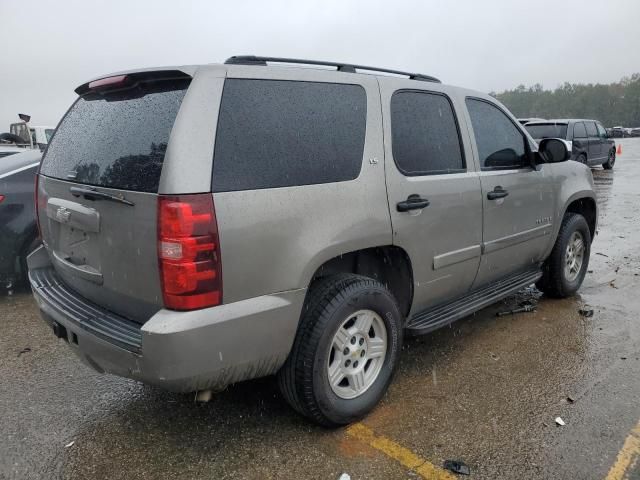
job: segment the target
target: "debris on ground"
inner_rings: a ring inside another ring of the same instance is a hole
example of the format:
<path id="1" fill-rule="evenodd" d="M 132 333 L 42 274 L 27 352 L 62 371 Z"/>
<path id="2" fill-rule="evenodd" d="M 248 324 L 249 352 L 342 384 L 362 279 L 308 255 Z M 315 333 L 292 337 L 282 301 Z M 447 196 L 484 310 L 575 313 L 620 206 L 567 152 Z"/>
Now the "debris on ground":
<path id="1" fill-rule="evenodd" d="M 31 352 L 31 348 L 29 347 L 24 347 L 19 353 L 18 351 L 17 357 L 21 357 L 20 356 L 25 353 Z"/>
<path id="2" fill-rule="evenodd" d="M 595 253 L 598 255 L 599 255 L 609 258 L 609 256 L 603 253 L 597 252 Z"/>
<path id="3" fill-rule="evenodd" d="M 575 399 L 573 397 L 569 396 L 567 396 L 566 399 L 567 403 L 571 404 L 575 402 Z"/>
<path id="4" fill-rule="evenodd" d="M 213 394 L 212 390 L 201 390 L 196 392 L 195 398 L 195 402 L 202 403 L 207 403 L 212 399 L 213 395 Z"/>
<path id="5" fill-rule="evenodd" d="M 350 475 L 346 473 L 342 473 L 339 478 L 338 480 L 351 480 L 351 479 Z"/>
<path id="6" fill-rule="evenodd" d="M 593 309 L 585 308 L 583 309 L 579 309 L 578 312 L 581 316 L 588 318 L 593 317 L 594 313 L 594 311 Z"/>
<path id="7" fill-rule="evenodd" d="M 457 474 L 464 475 L 470 475 L 471 471 L 470 472 L 470 467 L 461 461 L 455 460 L 446 460 L 443 465 L 444 468 L 453 472 Z"/>
<path id="8" fill-rule="evenodd" d="M 72 441 L 64 446 L 66 447 L 64 448 L 69 448 L 73 446 L 75 442 L 73 441 Z"/>
<path id="9" fill-rule="evenodd" d="M 499 317 L 516 314 L 519 313 L 529 312 L 533 312 L 537 311 L 535 305 L 529 304 L 525 304 L 520 307 L 511 310 L 499 312 L 498 311 L 496 315 Z"/>
<path id="10" fill-rule="evenodd" d="M 614 281 L 611 281 L 609 284 L 609 286 L 616 289 L 619 288 L 615 285 Z"/>
<path id="11" fill-rule="evenodd" d="M 490 352 L 490 355 L 493 360 L 497 361 L 501 358 L 498 355 L 492 352 Z"/>
<path id="12" fill-rule="evenodd" d="M 566 424 L 561 417 L 556 417 L 555 420 L 556 424 L 560 426 L 565 426 Z"/>

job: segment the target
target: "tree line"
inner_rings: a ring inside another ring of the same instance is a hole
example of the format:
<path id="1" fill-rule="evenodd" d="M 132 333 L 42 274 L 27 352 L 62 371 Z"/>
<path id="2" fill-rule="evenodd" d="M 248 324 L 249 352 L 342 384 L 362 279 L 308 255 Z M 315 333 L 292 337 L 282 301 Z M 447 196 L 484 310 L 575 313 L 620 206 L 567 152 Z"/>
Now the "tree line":
<path id="1" fill-rule="evenodd" d="M 514 89 L 498 93 L 492 92 L 491 94 L 509 108 L 516 117 L 536 117 L 549 119 L 558 118 L 584 118 L 600 120 L 606 127 L 620 126 L 636 128 L 640 126 L 640 73 L 636 73 L 629 77 L 625 77 L 618 82 L 607 84 L 576 84 L 566 83 L 553 90 L 545 90 L 539 83 L 529 87 L 521 85 Z"/>

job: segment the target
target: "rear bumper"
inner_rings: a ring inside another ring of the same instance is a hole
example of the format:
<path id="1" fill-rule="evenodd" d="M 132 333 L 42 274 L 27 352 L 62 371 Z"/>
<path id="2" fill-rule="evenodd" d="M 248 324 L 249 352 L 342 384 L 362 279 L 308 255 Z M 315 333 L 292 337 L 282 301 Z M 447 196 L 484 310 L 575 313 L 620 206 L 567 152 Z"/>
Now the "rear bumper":
<path id="1" fill-rule="evenodd" d="M 207 389 L 219 390 L 232 383 L 275 373 L 285 361 L 293 342 L 305 294 L 304 289 L 257 297 L 217 307 L 187 312 L 160 310 L 141 326 L 87 301 L 64 285 L 50 266 L 43 266 L 42 255 L 47 253 L 42 247 L 29 257 L 31 285 L 43 318 L 83 361 L 98 371 L 134 379 L 170 390 L 184 392 Z"/>

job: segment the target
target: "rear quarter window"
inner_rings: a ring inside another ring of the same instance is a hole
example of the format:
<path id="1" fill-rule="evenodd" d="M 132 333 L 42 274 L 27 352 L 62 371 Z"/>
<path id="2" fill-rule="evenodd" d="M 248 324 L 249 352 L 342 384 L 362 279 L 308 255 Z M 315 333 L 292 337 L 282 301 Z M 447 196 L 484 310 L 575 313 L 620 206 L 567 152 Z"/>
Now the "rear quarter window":
<path id="1" fill-rule="evenodd" d="M 357 178 L 361 170 L 366 128 L 366 93 L 360 85 L 294 81 L 243 79 L 226 79 L 219 115 L 215 147 L 212 186 L 215 192 L 261 189 L 346 181 Z"/>
<path id="2" fill-rule="evenodd" d="M 188 80 L 169 81 L 157 81 L 142 85 L 137 88 L 104 94 L 87 94 L 80 97 L 68 112 L 56 130 L 48 147 L 41 169 L 42 175 L 85 184 L 112 188 L 157 193 L 162 166 L 170 133 L 188 85 Z"/>

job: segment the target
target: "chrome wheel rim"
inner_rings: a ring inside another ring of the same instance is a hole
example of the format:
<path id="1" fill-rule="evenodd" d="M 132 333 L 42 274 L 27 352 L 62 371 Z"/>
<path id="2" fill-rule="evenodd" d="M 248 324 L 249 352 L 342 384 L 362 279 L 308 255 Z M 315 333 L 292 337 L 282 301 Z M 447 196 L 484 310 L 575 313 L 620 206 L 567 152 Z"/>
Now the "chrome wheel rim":
<path id="1" fill-rule="evenodd" d="M 350 315 L 343 321 L 335 333 L 331 344 L 329 348 L 327 364 L 327 377 L 332 390 L 338 397 L 345 399 L 353 399 L 363 394 L 374 384 L 379 375 L 385 360 L 387 348 L 387 332 L 383 319 L 375 312 L 371 310 L 360 310 Z"/>
<path id="2" fill-rule="evenodd" d="M 578 231 L 572 232 L 572 234 L 567 245 L 565 255 L 565 278 L 572 283 L 578 276 L 581 270 L 584 259 L 585 251 L 585 245 L 583 235 Z"/>

